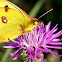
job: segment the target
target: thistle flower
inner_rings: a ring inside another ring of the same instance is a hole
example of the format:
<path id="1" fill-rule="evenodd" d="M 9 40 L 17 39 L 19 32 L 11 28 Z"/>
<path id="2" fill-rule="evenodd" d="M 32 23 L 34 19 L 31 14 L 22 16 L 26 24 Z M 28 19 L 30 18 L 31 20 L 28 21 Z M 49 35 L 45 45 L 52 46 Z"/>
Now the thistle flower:
<path id="1" fill-rule="evenodd" d="M 9 53 L 10 55 L 6 58 L 9 58 L 15 55 L 16 56 L 12 59 L 14 60 L 22 56 L 24 54 L 22 53 L 19 55 L 18 55 L 20 51 L 22 51 L 23 48 L 29 57 L 29 61 L 31 62 L 31 58 L 34 62 L 36 62 L 36 59 L 34 58 L 40 58 L 42 62 L 43 62 L 43 55 L 41 55 L 43 51 L 43 53 L 48 53 L 49 52 L 54 55 L 57 56 L 61 57 L 62 55 L 58 55 L 52 51 L 52 47 L 54 49 L 62 49 L 62 47 L 57 45 L 62 45 L 62 42 L 60 42 L 62 39 L 57 39 L 57 36 L 58 38 L 61 34 L 62 36 L 62 30 L 58 31 L 60 32 L 54 33 L 58 30 L 57 25 L 59 24 L 56 24 L 50 31 L 50 28 L 51 22 L 47 23 L 49 24 L 44 27 L 44 25 L 42 21 L 41 24 L 35 27 L 34 26 L 34 31 L 33 31 L 29 33 L 27 33 L 16 38 L 17 40 L 18 41 L 12 40 L 14 42 L 6 42 L 7 45 L 11 45 L 9 46 L 4 46 L 4 48 L 18 48 L 15 52 L 11 53 Z M 54 47 L 54 45 L 55 45 L 55 46 Z M 50 48 L 50 49 L 49 50 L 49 48 Z"/>

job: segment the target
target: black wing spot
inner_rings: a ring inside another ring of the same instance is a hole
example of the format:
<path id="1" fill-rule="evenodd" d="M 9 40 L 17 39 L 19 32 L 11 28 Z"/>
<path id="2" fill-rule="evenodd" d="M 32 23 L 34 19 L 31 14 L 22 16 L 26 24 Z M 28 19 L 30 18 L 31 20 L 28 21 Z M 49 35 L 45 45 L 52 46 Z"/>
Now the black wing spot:
<path id="1" fill-rule="evenodd" d="M 5 8 L 9 8 L 7 4 L 5 7 Z"/>

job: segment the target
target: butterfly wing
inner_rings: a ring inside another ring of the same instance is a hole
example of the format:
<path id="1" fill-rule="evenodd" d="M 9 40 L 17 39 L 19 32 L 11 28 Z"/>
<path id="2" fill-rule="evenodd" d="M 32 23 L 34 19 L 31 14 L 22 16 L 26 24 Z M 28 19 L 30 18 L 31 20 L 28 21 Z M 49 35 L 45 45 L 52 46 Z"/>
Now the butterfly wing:
<path id="1" fill-rule="evenodd" d="M 22 13 L 27 20 L 25 21 L 29 20 L 27 21 L 31 21 L 29 15 L 24 11 L 20 8 L 14 4 L 10 2 L 7 0 L 0 0 L 0 7 L 3 7 L 8 6 L 8 7 L 16 10 Z"/>
<path id="2" fill-rule="evenodd" d="M 0 42 L 4 42 L 15 38 L 23 34 L 23 29 L 27 31 L 28 31 L 32 30 L 35 25 L 32 24 L 34 23 L 29 23 L 31 20 L 29 16 L 21 9 L 12 3 L 8 1 L 4 0 L 0 0 Z M 5 7 L 7 4 L 8 8 L 8 9 L 5 10 Z"/>
<path id="3" fill-rule="evenodd" d="M 23 15 L 23 14 L 15 10 L 8 8 L 8 11 L 6 13 L 5 8 L 0 8 L 0 40 L 1 42 L 6 41 L 9 39 L 11 40 L 11 39 L 15 38 L 23 33 L 22 27 L 21 27 L 22 25 L 25 29 L 27 27 L 28 23 L 27 21 L 26 23 L 26 19 Z M 21 26 L 20 27 L 20 25 L 21 25 Z"/>

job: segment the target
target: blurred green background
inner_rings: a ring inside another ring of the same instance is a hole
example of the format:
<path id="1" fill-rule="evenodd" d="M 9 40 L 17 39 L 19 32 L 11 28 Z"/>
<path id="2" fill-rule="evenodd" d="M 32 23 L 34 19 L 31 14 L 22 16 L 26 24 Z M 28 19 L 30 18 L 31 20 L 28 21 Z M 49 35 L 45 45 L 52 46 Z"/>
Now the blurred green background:
<path id="1" fill-rule="evenodd" d="M 17 5 L 18 6 L 22 9 L 28 14 L 32 17 L 38 18 L 39 16 L 43 14 L 50 9 L 53 8 L 54 10 L 41 18 L 40 20 L 44 22 L 46 25 L 50 20 L 52 22 L 51 27 L 51 28 L 55 26 L 55 24 L 59 23 L 57 24 L 59 24 L 58 27 L 59 28 L 58 31 L 62 29 L 62 0 L 8 0 L 10 1 Z M 51 55 L 53 54 L 47 53 L 49 54 L 45 54 L 44 62 L 61 62 L 61 58 Z M 3 49 L 5 48 L 1 47 L 5 45 L 2 43 L 0 43 L 0 61 L 2 60 L 6 60 L 5 59 L 3 59 L 3 56 L 5 55 L 5 51 L 8 49 Z M 2 62 L 23 62 L 23 59 L 20 58 L 16 60 L 12 60 L 13 56 L 12 58 L 8 59 L 6 61 L 2 61 Z M 62 54 L 62 50 L 52 50 L 58 54 Z M 16 49 L 10 50 L 9 48 L 9 53 L 14 51 Z M 62 38 L 62 36 L 59 37 Z M 8 53 L 8 52 L 7 51 L 7 53 Z"/>

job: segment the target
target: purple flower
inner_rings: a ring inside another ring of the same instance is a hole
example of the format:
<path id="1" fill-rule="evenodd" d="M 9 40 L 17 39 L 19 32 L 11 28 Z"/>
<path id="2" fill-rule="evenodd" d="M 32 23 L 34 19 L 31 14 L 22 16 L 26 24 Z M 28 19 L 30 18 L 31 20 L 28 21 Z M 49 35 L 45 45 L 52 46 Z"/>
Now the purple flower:
<path id="1" fill-rule="evenodd" d="M 42 62 L 43 62 L 43 58 L 42 60 L 43 56 L 42 54 L 41 56 L 42 52 L 44 53 L 48 53 L 49 52 L 54 55 L 57 56 L 61 57 L 62 55 L 58 55 L 52 51 L 52 47 L 54 49 L 62 49 L 62 47 L 57 45 L 62 45 L 62 42 L 60 42 L 62 39 L 58 39 L 57 36 L 58 38 L 61 34 L 62 36 L 62 30 L 58 31 L 60 32 L 54 33 L 58 30 L 57 25 L 59 24 L 56 24 L 50 31 L 50 28 L 51 22 L 47 23 L 49 24 L 44 27 L 44 25 L 42 21 L 41 24 L 35 27 L 34 26 L 34 31 L 33 31 L 29 33 L 25 33 L 25 34 L 20 36 L 16 38 L 17 40 L 18 41 L 12 40 L 14 42 L 6 42 L 7 45 L 11 45 L 9 46 L 4 46 L 4 48 L 18 48 L 15 52 L 11 53 L 10 54 L 8 57 L 9 58 L 15 55 L 16 56 L 12 59 L 14 60 L 22 56 L 24 54 L 22 53 L 19 55 L 18 55 L 20 51 L 22 51 L 23 48 L 29 57 L 29 61 L 31 62 L 31 58 L 34 62 L 36 62 L 36 58 L 40 58 Z M 55 46 L 54 47 L 54 45 L 55 45 Z M 49 48 L 50 48 L 50 49 L 49 50 Z"/>

